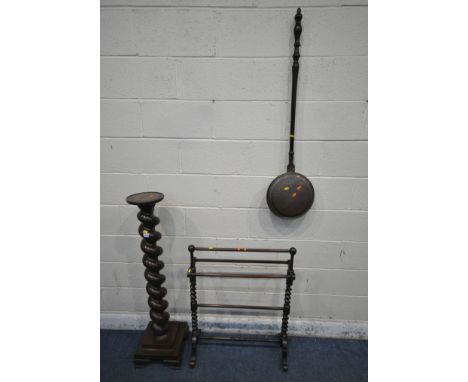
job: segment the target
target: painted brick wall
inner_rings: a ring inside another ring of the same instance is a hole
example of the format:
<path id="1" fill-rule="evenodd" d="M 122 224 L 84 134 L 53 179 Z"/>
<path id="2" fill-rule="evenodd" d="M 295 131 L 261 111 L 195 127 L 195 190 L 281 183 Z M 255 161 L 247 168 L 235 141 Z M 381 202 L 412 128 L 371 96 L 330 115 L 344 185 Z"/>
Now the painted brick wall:
<path id="1" fill-rule="evenodd" d="M 125 204 L 125 197 L 134 192 L 149 190 L 161 191 L 167 196 L 156 211 L 161 220 L 163 256 L 171 313 L 189 313 L 188 283 L 185 273 L 188 262 L 187 245 L 297 247 L 297 280 L 294 285 L 292 317 L 308 320 L 367 321 L 367 7 L 365 1 L 354 0 L 219 0 L 101 0 L 101 309 L 104 314 L 135 314 L 148 312 L 137 230 L 136 208 Z M 297 170 L 310 178 L 316 190 L 316 203 L 306 216 L 295 220 L 286 220 L 273 216 L 266 207 L 265 192 L 272 178 L 285 171 L 287 161 L 293 18 L 296 6 L 301 6 L 304 14 L 298 94 L 296 161 Z M 199 281 L 200 298 L 217 302 L 281 304 L 284 286 L 277 281 L 241 283 L 237 280 L 206 280 Z"/>

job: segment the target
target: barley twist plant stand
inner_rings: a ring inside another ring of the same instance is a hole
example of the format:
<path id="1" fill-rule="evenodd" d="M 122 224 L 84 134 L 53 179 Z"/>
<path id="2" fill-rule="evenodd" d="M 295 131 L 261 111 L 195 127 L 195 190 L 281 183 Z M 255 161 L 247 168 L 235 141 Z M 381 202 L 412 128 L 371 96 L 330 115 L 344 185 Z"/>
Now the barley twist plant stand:
<path id="1" fill-rule="evenodd" d="M 170 315 L 166 310 L 169 304 L 164 298 L 168 292 L 162 285 L 166 278 L 160 271 L 164 268 L 164 264 L 159 258 L 163 251 L 161 247 L 157 245 L 157 241 L 161 239 L 161 234 L 154 228 L 160 222 L 159 218 L 153 215 L 155 204 L 163 200 L 164 194 L 156 192 L 144 192 L 128 196 L 126 200 L 128 204 L 137 205 L 140 210 L 136 218 L 141 222 L 138 231 L 142 239 L 140 246 L 143 253 L 143 263 L 146 268 L 144 275 L 147 282 L 146 289 L 149 296 L 148 301 L 151 319 L 141 339 L 134 357 L 134 366 L 144 366 L 156 359 L 173 366 L 180 366 L 184 340 L 187 336 L 189 326 L 184 322 L 169 321 Z"/>

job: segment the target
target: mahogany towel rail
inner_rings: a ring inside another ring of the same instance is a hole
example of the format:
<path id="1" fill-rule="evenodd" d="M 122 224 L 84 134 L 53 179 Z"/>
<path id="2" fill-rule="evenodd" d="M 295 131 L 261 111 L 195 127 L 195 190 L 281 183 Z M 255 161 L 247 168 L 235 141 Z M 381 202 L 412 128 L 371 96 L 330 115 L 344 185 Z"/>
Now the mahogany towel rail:
<path id="1" fill-rule="evenodd" d="M 192 351 L 191 358 L 189 363 L 190 367 L 195 367 L 197 358 L 197 345 L 200 340 L 226 340 L 243 341 L 266 342 L 278 342 L 282 352 L 282 370 L 288 371 L 287 354 L 288 336 L 287 336 L 291 297 L 291 290 L 295 275 L 293 267 L 294 257 L 297 251 L 294 247 L 287 249 L 238 248 L 197 247 L 191 244 L 188 248 L 190 255 L 190 266 L 187 272 L 187 276 L 190 280 L 190 292 L 192 323 Z M 239 278 L 244 279 L 248 278 L 269 279 L 286 279 L 286 286 L 283 306 L 272 306 L 225 304 L 198 303 L 196 289 L 196 277 L 216 277 Z M 239 309 L 264 310 L 283 311 L 281 330 L 279 334 L 270 336 L 262 335 L 251 336 L 229 335 L 202 335 L 201 331 L 198 327 L 198 308 L 216 308 Z M 237 263 L 260 264 L 283 264 L 287 266 L 286 273 L 243 273 L 221 272 L 198 272 L 196 268 L 196 263 Z M 234 252 L 289 253 L 291 257 L 287 260 L 274 260 L 198 258 L 194 255 L 194 251 L 205 252 Z"/>

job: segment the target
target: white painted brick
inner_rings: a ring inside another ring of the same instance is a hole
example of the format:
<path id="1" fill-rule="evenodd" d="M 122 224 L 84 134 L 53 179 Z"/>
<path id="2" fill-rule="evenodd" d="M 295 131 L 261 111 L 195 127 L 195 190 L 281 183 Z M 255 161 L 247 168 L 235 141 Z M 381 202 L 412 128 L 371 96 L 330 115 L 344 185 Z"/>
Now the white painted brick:
<path id="1" fill-rule="evenodd" d="M 293 9 L 219 9 L 215 19 L 215 12 L 210 9 L 179 9 L 174 7 L 169 9 L 154 9 L 102 8 L 101 13 L 101 54 L 106 55 L 177 56 L 214 56 L 216 46 L 216 55 L 220 57 L 265 56 L 292 56 L 292 43 Z M 367 53 L 367 7 L 328 7 L 303 10 L 303 34 L 301 52 L 302 56 L 362 55 Z"/>
<path id="2" fill-rule="evenodd" d="M 237 176 L 233 177 L 227 176 L 215 176 L 215 182 L 217 201 L 217 206 L 222 207 L 242 207 L 267 208 L 266 199 L 266 191 L 269 185 L 269 178 L 265 177 L 245 177 Z"/>
<path id="3" fill-rule="evenodd" d="M 289 141 L 284 140 L 283 142 L 276 141 L 266 142 L 258 141 L 250 143 L 250 151 L 251 165 L 247 174 L 250 175 L 268 175 L 272 176 L 268 183 L 270 183 L 277 176 L 285 172 L 287 167 L 288 159 Z M 315 148 L 320 144 L 315 142 L 309 146 L 311 150 L 308 155 L 317 159 L 312 161 L 318 170 L 320 156 L 320 152 Z M 318 171 L 310 170 L 310 173 L 305 173 L 303 162 L 297 159 L 296 158 L 295 163 L 297 172 L 301 173 L 307 176 L 312 175 L 317 175 Z M 298 146 L 297 141 L 295 148 L 296 154 L 298 151 Z"/>
<path id="4" fill-rule="evenodd" d="M 356 5 L 363 6 L 367 6 L 368 4 L 368 0 L 340 0 L 341 5 L 350 6 L 358 6 Z"/>
<path id="5" fill-rule="evenodd" d="M 113 206 L 101 206 L 100 213 L 100 230 L 101 234 L 114 234 L 119 232 L 120 222 L 119 207 Z"/>
<path id="6" fill-rule="evenodd" d="M 286 102 L 237 102 L 223 101 L 219 102 L 205 101 L 168 101 L 164 100 L 152 101 L 104 100 L 101 103 L 101 135 L 109 137 L 119 137 L 196 138 L 247 139 L 284 140 L 289 134 L 290 105 Z M 296 113 L 296 140 L 367 140 L 367 104 L 363 102 L 314 102 L 307 101 L 298 103 Z"/>
<path id="7" fill-rule="evenodd" d="M 137 312 L 148 312 L 149 310 L 147 303 L 147 298 L 146 291 L 143 289 L 115 288 L 103 288 L 102 286 L 100 290 L 101 294 L 101 311 L 114 311 Z M 165 300 L 172 299 L 172 296 L 167 296 Z"/>
<path id="8" fill-rule="evenodd" d="M 368 269 L 368 243 L 348 242 L 341 242 L 343 247 L 339 254 L 339 258 L 336 259 L 338 264 L 334 267 L 338 268 L 361 269 Z M 336 252 L 334 257 L 336 258 Z M 327 262 L 327 266 L 325 267 L 329 267 Z M 330 266 L 332 269 L 334 266 Z"/>
<path id="9" fill-rule="evenodd" d="M 290 102 L 227 102 L 217 102 L 213 105 L 217 116 L 214 126 L 214 137 L 222 139 L 254 139 L 283 140 L 289 136 L 290 116 Z M 367 104 L 363 102 L 299 102 L 296 108 L 296 140 L 331 140 L 336 139 L 343 140 L 348 139 L 352 140 L 367 139 Z"/>
<path id="10" fill-rule="evenodd" d="M 141 262 L 143 254 L 140 249 L 140 244 L 141 238 L 138 236 L 129 236 L 101 235 L 100 242 L 100 255 L 101 262 L 123 262 L 127 263 L 134 262 Z"/>
<path id="11" fill-rule="evenodd" d="M 126 205 L 126 197 L 134 193 L 140 192 L 143 190 L 147 190 L 151 189 L 146 186 L 147 184 L 145 176 L 141 175 L 121 174 L 101 174 L 101 179 L 100 183 L 101 191 L 100 193 L 101 197 L 101 203 L 103 204 Z"/>
<path id="12" fill-rule="evenodd" d="M 171 59 L 157 58 L 115 57 L 101 57 L 101 96 L 105 98 L 176 98 L 176 76 L 175 61 Z"/>
<path id="13" fill-rule="evenodd" d="M 155 56 L 213 56 L 215 52 L 215 37 L 216 39 L 215 26 L 214 11 L 210 10 L 176 9 L 150 9 L 147 8 L 134 11 L 138 33 L 138 49 L 140 55 Z"/>
<path id="14" fill-rule="evenodd" d="M 295 149 L 295 157 L 296 171 L 307 176 L 367 176 L 367 142 L 296 142 Z M 286 171 L 288 146 L 288 142 L 250 142 L 250 152 L 251 164 L 247 174 L 252 175 L 278 175 Z"/>
<path id="15" fill-rule="evenodd" d="M 319 6 L 317 7 L 325 6 L 329 7 L 333 6 L 348 5 L 366 5 L 368 4 L 367 0 L 291 0 L 287 1 L 281 0 L 101 0 L 101 6 L 174 6 L 205 7 L 209 6 L 214 7 L 278 7 L 291 8 L 302 7 L 302 8 Z"/>
<path id="16" fill-rule="evenodd" d="M 354 100 L 367 100 L 367 57 L 336 57 L 332 58 L 304 58 L 301 62 L 301 66 L 298 83 L 298 99 L 307 100 L 341 100 L 345 101 Z"/>
<path id="17" fill-rule="evenodd" d="M 101 100 L 100 119 L 101 117 L 101 136 L 110 137 L 141 137 L 142 135 L 140 106 L 138 102 L 133 101 L 111 100 Z"/>
<path id="18" fill-rule="evenodd" d="M 289 126 L 288 119 L 290 115 L 286 113 L 287 105 L 285 102 L 232 102 L 226 101 L 213 103 L 214 115 L 214 137 L 221 139 L 283 139 L 289 136 L 288 130 Z"/>
<path id="19" fill-rule="evenodd" d="M 304 294 L 294 293 L 291 305 L 291 317 L 330 319 L 358 320 L 367 321 L 367 297 Z M 101 311 L 107 311 L 148 312 L 147 297 L 145 289 L 129 288 L 103 288 L 101 290 Z M 228 301 L 233 304 L 270 305 L 282 306 L 284 299 L 283 294 L 254 293 L 248 293 L 217 291 L 199 291 L 198 296 L 200 302 L 221 303 Z M 190 307 L 188 290 L 169 290 L 165 298 L 169 303 L 169 311 L 176 313 L 190 313 Z M 278 313 L 245 311 L 235 311 L 210 309 L 203 312 L 239 315 L 278 315 Z"/>
<path id="20" fill-rule="evenodd" d="M 367 271 L 355 270 L 336 270 L 308 269 L 300 268 L 295 271 L 296 275 L 296 279 L 293 285 L 296 291 L 300 291 L 301 293 L 322 294 L 360 296 L 367 296 L 368 292 L 368 278 Z"/>
<path id="21" fill-rule="evenodd" d="M 170 56 L 213 56 L 215 51 L 215 29 L 214 10 L 193 10 L 172 8 L 168 9 L 153 9 L 149 8 L 139 9 L 117 8 L 102 8 L 101 13 L 101 54 L 106 55 Z"/>
<path id="22" fill-rule="evenodd" d="M 367 241 L 367 212 L 355 211 L 318 211 L 312 208 L 305 216 L 293 219 L 285 219 L 276 216 L 268 210 L 249 210 L 249 223 L 250 237 L 269 238 L 285 238 L 292 239 L 299 238 L 311 240 L 362 241 Z"/>
<path id="23" fill-rule="evenodd" d="M 180 97 L 187 99 L 243 100 L 290 100 L 290 79 L 291 63 L 289 59 L 231 59 L 221 58 L 219 59 L 184 59 L 179 61 L 178 76 L 180 80 Z M 298 88 L 298 100 L 367 100 L 367 57 L 339 57 L 331 58 L 322 58 L 304 58 L 301 62 L 300 78 Z"/>
<path id="24" fill-rule="evenodd" d="M 236 102 L 224 101 L 220 102 L 202 101 L 185 102 L 181 101 L 151 101 L 142 103 L 143 135 L 150 137 L 210 138 L 213 136 L 220 139 L 253 139 L 282 140 L 289 135 L 290 104 L 286 102 Z M 367 104 L 363 102 L 299 102 L 297 108 L 296 124 L 297 128 L 296 140 L 349 140 L 367 139 Z"/>
<path id="25" fill-rule="evenodd" d="M 286 1 L 282 0 L 255 0 L 255 6 L 262 7 L 293 7 L 291 8 L 299 7 L 303 8 L 304 13 L 305 7 L 324 6 L 338 6 L 344 0 L 290 0 Z M 124 1 L 129 1 L 127 0 L 121 0 Z M 111 1 L 113 0 L 106 0 Z M 354 1 L 360 1 L 356 0 Z"/>
<path id="26" fill-rule="evenodd" d="M 100 263 L 100 278 L 102 287 L 137 287 L 141 288 L 146 285 L 146 281 L 143 276 L 145 268 L 143 264 L 139 263 L 133 263 L 129 264 L 121 263 Z"/>
<path id="27" fill-rule="evenodd" d="M 287 142 L 241 141 L 182 141 L 181 146 L 181 168 L 183 173 L 214 174 L 225 175 L 229 174 L 250 175 L 279 175 L 286 171 L 288 146 Z M 307 176 L 367 176 L 367 142 L 311 142 L 297 142 L 295 162 L 297 171 Z"/>
<path id="28" fill-rule="evenodd" d="M 164 205 L 179 206 L 217 206 L 215 179 L 213 176 L 181 175 L 146 175 L 148 189 L 157 190 L 165 194 L 166 198 L 163 202 Z"/>
<path id="29" fill-rule="evenodd" d="M 367 142 L 323 142 L 319 143 L 313 142 L 298 142 L 296 146 L 297 147 L 296 162 L 296 171 L 303 172 L 307 175 L 338 176 L 367 176 Z"/>
<path id="30" fill-rule="evenodd" d="M 288 9 L 260 9 L 256 10 L 234 9 L 224 9 L 219 11 L 216 50 L 216 56 L 238 57 L 247 56 L 254 57 L 277 56 L 292 56 L 294 37 L 292 33 L 294 22 L 294 10 Z M 367 8 L 363 7 L 352 8 L 331 7 L 327 8 L 304 9 L 302 23 L 303 29 L 301 41 L 301 56 L 324 56 L 363 55 L 367 54 Z"/>
<path id="31" fill-rule="evenodd" d="M 367 7 L 347 7 L 333 8 L 304 9 L 303 25 L 302 54 L 307 55 L 339 56 L 342 55 L 367 55 L 368 46 L 367 42 L 368 38 L 367 24 L 368 25 Z"/>
<path id="32" fill-rule="evenodd" d="M 286 128 L 288 124 L 285 105 L 279 103 L 247 102 L 176 101 L 152 101 L 142 103 L 143 123 L 144 136 L 152 137 L 210 138 L 247 139 L 283 139 L 287 136 Z"/>
<path id="33" fill-rule="evenodd" d="M 286 91 L 288 84 L 288 77 L 287 60 L 282 59 L 185 59 L 179 61 L 178 74 L 180 81 L 180 98 L 189 99 L 240 100 L 245 99 L 256 100 L 280 100 L 287 99 Z"/>
<path id="34" fill-rule="evenodd" d="M 293 14 L 287 10 L 283 11 L 279 10 L 239 10 L 228 9 L 219 11 L 217 31 L 216 52 L 217 56 L 237 57 L 242 56 L 262 57 L 263 56 L 283 56 L 292 55 L 290 40 L 291 31 L 294 24 Z"/>
<path id="35" fill-rule="evenodd" d="M 183 173 L 220 174 L 224 175 L 229 174 L 256 175 L 274 174 L 278 175 L 285 170 L 286 166 L 287 150 L 287 142 L 257 142 L 235 141 L 187 141 L 181 143 L 181 168 Z"/>
<path id="36" fill-rule="evenodd" d="M 367 142 L 296 142 L 295 149 L 295 157 L 296 171 L 307 176 L 367 176 Z M 288 146 L 286 142 L 253 142 L 252 156 L 254 152 L 259 153 L 251 169 L 252 174 L 265 174 L 278 175 L 286 170 Z"/>
<path id="37" fill-rule="evenodd" d="M 250 158 L 251 151 L 249 142 L 211 141 L 181 141 L 181 168 L 183 173 L 227 174 L 244 174 L 249 172 Z"/>
<path id="38" fill-rule="evenodd" d="M 101 205 L 100 210 L 100 214 L 101 228 L 100 230 L 102 234 L 122 234 L 124 233 L 121 228 L 122 220 L 121 221 L 120 210 L 125 207 L 119 206 L 105 206 Z"/>
<path id="39" fill-rule="evenodd" d="M 136 55 L 138 52 L 137 41 L 138 43 L 138 38 L 135 21 L 131 10 L 118 8 L 101 8 L 101 42 L 100 46 L 102 55 Z"/>
<path id="40" fill-rule="evenodd" d="M 151 101 L 142 103 L 142 120 L 143 136 L 149 137 L 188 138 L 210 138 L 213 136 L 214 116 L 214 110 L 212 102 L 194 102 L 172 101 Z"/>
<path id="41" fill-rule="evenodd" d="M 180 169 L 178 148 L 179 142 L 171 140 L 106 139 L 101 139 L 101 172 L 108 172 L 147 173 L 179 173 Z"/>
<path id="42" fill-rule="evenodd" d="M 367 297 L 357 297 L 341 296 L 321 295 L 295 294 L 293 297 L 291 305 L 291 317 L 311 317 L 323 319 L 336 319 L 340 317 L 346 320 L 367 321 L 367 316 L 368 302 Z"/>
<path id="43" fill-rule="evenodd" d="M 367 179 L 361 178 L 309 178 L 314 186 L 315 193 L 314 208 L 318 210 L 348 210 L 367 210 L 368 198 L 368 183 Z"/>
<path id="44" fill-rule="evenodd" d="M 307 55 L 339 56 L 342 55 L 367 55 L 367 40 L 368 35 L 367 28 L 368 21 L 367 12 L 367 7 L 348 7 L 332 8 L 304 9 L 303 25 L 302 54 Z"/>
<path id="45" fill-rule="evenodd" d="M 176 6 L 201 7 L 211 6 L 216 7 L 223 7 L 230 6 L 237 7 L 254 6 L 257 0 L 101 0 L 101 6 L 112 6 L 121 5 L 130 6 L 167 6 L 174 7 Z M 318 1 L 330 1 L 328 0 L 315 0 Z M 307 0 L 312 1 L 314 0 Z"/>
<path id="46" fill-rule="evenodd" d="M 199 237 L 248 237 L 248 217 L 247 210 L 238 210 L 234 209 L 226 210 L 215 208 L 213 209 L 189 208 L 185 210 L 186 220 L 186 228 L 187 236 Z"/>
<path id="47" fill-rule="evenodd" d="M 296 107 L 296 129 L 296 140 L 367 140 L 367 102 L 299 102 Z M 288 118 L 290 112 L 288 103 L 288 108 L 287 112 Z M 288 122 L 287 127 L 290 127 Z"/>

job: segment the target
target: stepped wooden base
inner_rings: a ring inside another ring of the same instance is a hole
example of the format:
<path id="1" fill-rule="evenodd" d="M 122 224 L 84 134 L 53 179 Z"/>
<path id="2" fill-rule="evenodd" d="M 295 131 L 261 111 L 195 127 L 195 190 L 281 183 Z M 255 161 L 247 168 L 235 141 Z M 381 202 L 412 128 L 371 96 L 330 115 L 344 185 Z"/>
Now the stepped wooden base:
<path id="1" fill-rule="evenodd" d="M 154 336 L 151 326 L 151 321 L 148 325 L 141 339 L 134 357 L 134 365 L 137 367 L 142 367 L 147 365 L 153 361 L 162 361 L 166 364 L 177 367 L 180 366 L 183 352 L 184 342 L 188 333 L 188 323 L 182 322 L 171 321 L 168 323 L 169 327 L 167 334 L 163 336 Z"/>

